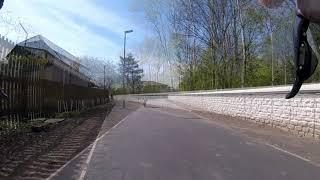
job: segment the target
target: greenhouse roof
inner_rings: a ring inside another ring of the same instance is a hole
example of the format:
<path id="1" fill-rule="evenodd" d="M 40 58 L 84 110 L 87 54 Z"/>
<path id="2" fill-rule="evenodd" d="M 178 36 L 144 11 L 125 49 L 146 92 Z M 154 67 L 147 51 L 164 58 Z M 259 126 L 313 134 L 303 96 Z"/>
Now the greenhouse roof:
<path id="1" fill-rule="evenodd" d="M 38 49 L 46 51 L 52 55 L 59 60 L 60 60 L 68 66 L 72 68 L 79 73 L 80 73 L 89 79 L 90 74 L 89 69 L 80 63 L 77 57 L 74 56 L 65 50 L 41 35 L 38 35 L 19 43 L 18 46 L 23 47 Z M 78 64 L 78 68 L 75 68 L 74 65 L 75 63 Z M 90 80 L 91 82 L 96 83 L 94 80 Z"/>
<path id="2" fill-rule="evenodd" d="M 48 52 L 54 56 L 58 59 L 62 60 L 65 63 L 71 66 L 72 62 L 78 62 L 77 58 L 62 48 L 52 42 L 46 38 L 41 35 L 38 35 L 19 43 L 18 45 L 21 46 L 38 49 L 44 50 Z"/>

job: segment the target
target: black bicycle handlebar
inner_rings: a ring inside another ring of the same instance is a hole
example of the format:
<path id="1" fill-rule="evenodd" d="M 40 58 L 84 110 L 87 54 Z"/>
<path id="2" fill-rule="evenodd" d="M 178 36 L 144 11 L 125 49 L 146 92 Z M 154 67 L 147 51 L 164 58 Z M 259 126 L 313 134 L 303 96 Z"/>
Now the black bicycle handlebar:
<path id="1" fill-rule="evenodd" d="M 301 15 L 297 13 L 293 33 L 294 51 L 295 75 L 296 73 L 295 81 L 292 88 L 291 92 L 287 94 L 286 99 L 288 99 L 292 98 L 297 95 L 304 81 L 310 78 L 313 74 L 314 73 L 318 63 L 318 61 L 307 39 L 307 31 L 309 27 L 310 21 Z"/>

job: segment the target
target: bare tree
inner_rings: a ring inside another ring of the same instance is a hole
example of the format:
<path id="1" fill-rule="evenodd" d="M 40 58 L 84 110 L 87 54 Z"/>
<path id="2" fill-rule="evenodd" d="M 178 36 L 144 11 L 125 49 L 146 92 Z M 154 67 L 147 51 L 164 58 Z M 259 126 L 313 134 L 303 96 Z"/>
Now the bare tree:
<path id="1" fill-rule="evenodd" d="M 290 0 L 286 0 L 282 7 L 278 10 L 273 10 L 269 12 L 260 5 L 254 0 L 183 0 L 151 0 L 142 5 L 147 19 L 159 41 L 166 59 L 170 59 L 175 68 L 175 72 L 179 73 L 178 77 L 182 76 L 179 80 L 182 84 L 183 89 L 194 90 L 203 88 L 207 89 L 251 86 L 257 84 L 267 85 L 265 80 L 269 78 L 268 82 L 274 84 L 280 84 L 279 74 L 283 74 L 287 79 L 287 70 L 282 73 L 278 73 L 284 70 L 278 65 L 285 64 L 279 60 L 289 58 L 288 53 L 292 53 L 292 50 L 287 51 L 283 58 L 281 52 L 278 50 L 282 44 L 281 49 L 290 49 L 290 43 L 286 40 L 284 44 L 280 42 L 280 31 L 286 31 L 285 36 L 288 36 L 288 28 L 279 28 L 291 23 L 291 15 L 294 8 L 294 1 Z M 257 77 L 265 78 L 261 82 Z"/>
<path id="2" fill-rule="evenodd" d="M 119 79 L 119 76 L 116 70 L 116 65 L 114 65 L 111 61 L 103 60 L 98 58 L 85 56 L 80 58 L 80 64 L 84 66 L 83 67 L 79 69 L 92 80 L 97 83 L 97 85 L 101 87 L 101 88 L 106 87 L 110 90 L 111 90 L 113 86 L 115 86 Z"/>

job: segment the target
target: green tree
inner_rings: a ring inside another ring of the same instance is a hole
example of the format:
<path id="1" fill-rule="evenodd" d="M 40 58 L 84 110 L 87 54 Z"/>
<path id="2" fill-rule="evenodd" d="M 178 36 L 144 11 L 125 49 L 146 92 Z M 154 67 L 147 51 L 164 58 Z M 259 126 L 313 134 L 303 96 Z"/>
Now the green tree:
<path id="1" fill-rule="evenodd" d="M 178 90 L 193 90 L 216 89 L 278 85 L 293 83 L 294 77 L 294 73 L 292 39 L 292 30 L 294 22 L 295 12 L 295 1 L 291 0 L 286 0 L 282 6 L 276 9 L 267 9 L 258 4 L 258 0 L 163 0 L 134 0 L 139 2 L 142 1 L 146 3 L 137 3 L 152 26 L 158 40 L 163 47 L 168 47 L 163 49 L 170 49 L 170 51 L 164 51 L 159 54 L 170 54 L 170 56 L 163 56 L 162 60 L 165 62 L 167 57 L 174 66 L 175 70 L 169 70 L 177 72 Z M 314 76 L 307 82 L 318 82 L 320 78 L 320 68 L 318 68 Z M 316 41 L 320 41 L 320 37 L 319 33 L 313 33 L 313 37 Z M 159 63 L 152 64 L 163 64 L 153 55 L 149 56 Z"/>
<path id="2" fill-rule="evenodd" d="M 143 76 L 143 68 L 142 70 L 139 66 L 139 62 L 136 60 L 135 59 L 132 54 L 129 54 L 128 57 L 125 58 L 121 57 L 120 58 L 119 70 L 123 80 L 124 87 L 130 90 L 130 93 L 140 93 L 142 89 L 142 82 L 141 80 Z"/>

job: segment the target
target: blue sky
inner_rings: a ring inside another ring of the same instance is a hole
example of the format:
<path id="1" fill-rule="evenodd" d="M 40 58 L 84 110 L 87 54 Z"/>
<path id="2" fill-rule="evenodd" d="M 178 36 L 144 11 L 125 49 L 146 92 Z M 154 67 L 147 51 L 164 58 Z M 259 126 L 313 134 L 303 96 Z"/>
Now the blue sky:
<path id="1" fill-rule="evenodd" d="M 1 12 L 0 33 L 8 37 L 15 42 L 19 42 L 24 40 L 25 36 L 18 24 L 20 22 L 24 25 L 30 34 L 29 36 L 40 34 L 46 37 L 50 40 L 76 56 L 82 56 L 86 55 L 96 57 L 107 59 L 116 62 L 123 51 L 123 30 L 133 29 L 134 33 L 128 35 L 128 52 L 134 52 L 135 47 L 142 42 L 144 38 L 148 33 L 144 19 L 141 14 L 130 11 L 130 8 L 135 0 L 5 0 L 4 6 Z M 8 24 L 5 20 L 13 23 Z"/>

